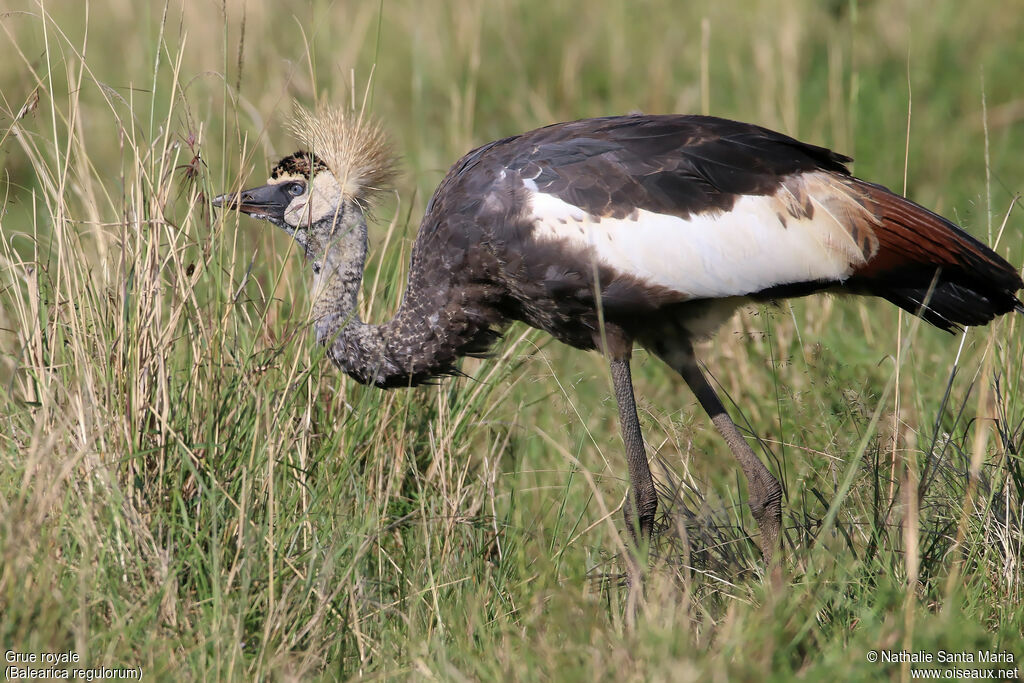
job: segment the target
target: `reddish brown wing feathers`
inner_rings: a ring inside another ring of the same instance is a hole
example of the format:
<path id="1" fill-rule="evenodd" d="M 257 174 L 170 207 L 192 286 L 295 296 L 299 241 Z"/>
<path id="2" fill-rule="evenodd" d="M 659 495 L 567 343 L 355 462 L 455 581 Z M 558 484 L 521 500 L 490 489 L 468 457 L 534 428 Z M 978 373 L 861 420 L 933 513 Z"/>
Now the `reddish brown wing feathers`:
<path id="1" fill-rule="evenodd" d="M 835 178 L 867 211 L 872 218 L 869 225 L 859 224 L 858 229 L 872 229 L 878 250 L 865 264 L 857 269 L 848 284 L 850 288 L 881 296 L 914 313 L 921 312 L 928 321 L 944 329 L 953 329 L 960 325 L 984 324 L 999 315 L 1024 308 L 1014 295 L 1024 285 L 1018 272 L 1002 257 L 951 222 L 915 203 L 897 195 L 882 186 L 851 178 Z"/>
<path id="2" fill-rule="evenodd" d="M 1020 287 L 1020 278 L 1010 265 L 989 248 L 949 221 L 917 204 L 893 193 L 884 187 L 856 179 L 846 181 L 859 196 L 863 204 L 878 220 L 874 227 L 874 232 L 879 244 L 878 254 L 858 273 L 867 276 L 888 272 L 894 269 L 913 264 L 925 264 L 977 269 L 999 279 L 1008 278 L 1006 284 L 1016 283 Z"/>

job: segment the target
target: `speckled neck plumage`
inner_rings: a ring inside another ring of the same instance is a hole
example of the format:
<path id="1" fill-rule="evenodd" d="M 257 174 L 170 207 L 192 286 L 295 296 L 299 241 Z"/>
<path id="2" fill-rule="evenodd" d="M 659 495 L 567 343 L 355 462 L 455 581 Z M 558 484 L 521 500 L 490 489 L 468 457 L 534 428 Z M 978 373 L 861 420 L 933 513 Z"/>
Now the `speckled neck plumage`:
<path id="1" fill-rule="evenodd" d="M 357 305 L 367 250 L 366 222 L 361 220 L 355 226 L 339 226 L 329 244 L 308 244 L 305 248 L 313 269 L 313 301 L 311 315 L 316 331 L 318 342 L 328 347 L 328 355 L 345 371 L 363 383 L 378 383 L 380 377 L 396 373 L 397 369 L 387 360 L 384 341 L 378 326 L 368 325 L 360 319 Z"/>
<path id="2" fill-rule="evenodd" d="M 441 301 L 447 299 L 451 290 L 445 283 L 435 280 L 430 287 L 409 286 L 395 316 L 388 322 L 378 325 L 365 323 L 359 316 L 358 300 L 367 253 L 367 226 L 362 214 L 356 210 L 356 220 L 340 221 L 333 231 L 327 226 L 321 225 L 322 230 L 311 230 L 310 234 L 332 234 L 327 244 L 311 243 L 306 245 L 306 255 L 313 269 L 313 301 L 311 313 L 319 343 L 327 347 L 329 357 L 346 373 L 361 383 L 386 388 L 419 385 L 439 376 L 456 372 L 454 365 L 460 356 L 476 353 L 482 342 L 471 339 L 481 333 L 488 338 L 481 344 L 488 347 L 496 335 L 479 329 L 463 316 L 446 316 Z"/>

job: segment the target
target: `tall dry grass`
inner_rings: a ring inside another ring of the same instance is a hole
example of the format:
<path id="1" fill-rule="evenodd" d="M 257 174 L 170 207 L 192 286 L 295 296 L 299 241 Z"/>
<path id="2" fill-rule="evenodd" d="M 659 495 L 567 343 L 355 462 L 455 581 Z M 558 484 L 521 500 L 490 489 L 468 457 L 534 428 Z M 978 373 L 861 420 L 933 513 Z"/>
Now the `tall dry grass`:
<path id="1" fill-rule="evenodd" d="M 857 173 L 889 184 L 959 220 L 1017 264 L 1024 261 L 1016 197 L 1023 171 L 1018 81 L 1020 14 L 951 3 L 758 3 L 746 8 L 680 8 L 674 3 L 474 3 L 142 4 L 111 0 L 97 4 L 23 3 L 0 14 L 5 67 L 0 70 L 0 156 L 3 160 L 0 268 L 0 638 L 5 648 L 38 652 L 74 649 L 91 665 L 142 667 L 147 676 L 206 678 L 608 678 L 692 680 L 835 675 L 866 679 L 907 673 L 865 663 L 867 649 L 1017 648 L 1020 634 L 1021 444 L 1023 437 L 1021 319 L 1007 319 L 957 340 L 925 328 L 880 302 L 815 299 L 739 315 L 701 354 L 786 487 L 787 561 L 783 586 L 763 580 L 736 471 L 682 385 L 642 353 L 634 364 L 640 411 L 662 494 L 661 532 L 638 628 L 625 629 L 619 534 L 625 472 L 603 363 L 515 327 L 494 359 L 466 366 L 475 379 L 393 394 L 355 386 L 330 368 L 308 332 L 308 289 L 302 260 L 283 234 L 210 210 L 208 197 L 261 177 L 270 161 L 293 146 L 280 124 L 292 102 L 360 97 L 367 82 L 373 111 L 390 125 L 407 171 L 393 203 L 380 209 L 365 295 L 368 319 L 382 320 L 400 299 L 406 258 L 426 198 L 449 164 L 477 143 L 555 120 L 625 111 L 707 111 L 762 123 L 858 155 Z"/>

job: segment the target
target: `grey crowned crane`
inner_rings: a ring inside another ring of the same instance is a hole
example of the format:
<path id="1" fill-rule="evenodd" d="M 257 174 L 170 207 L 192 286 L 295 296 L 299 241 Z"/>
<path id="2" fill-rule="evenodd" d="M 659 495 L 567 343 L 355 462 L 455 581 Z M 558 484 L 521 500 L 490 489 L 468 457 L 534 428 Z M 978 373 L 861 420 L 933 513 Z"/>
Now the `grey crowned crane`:
<path id="1" fill-rule="evenodd" d="M 761 548 L 767 563 L 780 540 L 782 488 L 750 448 L 698 366 L 692 343 L 708 336 L 742 304 L 826 292 L 879 296 L 945 330 L 987 323 L 997 316 L 1024 308 L 1015 294 L 1024 284 L 1011 264 L 948 220 L 876 184 L 853 177 L 845 166 L 852 159 L 758 126 L 706 116 L 630 115 L 560 123 L 485 144 L 456 162 L 430 199 L 414 245 L 404 298 L 392 321 L 375 326 L 358 317 L 357 303 L 367 250 L 366 208 L 393 175 L 393 157 L 378 125 L 328 108 L 314 114 L 301 111 L 292 126 L 307 148 L 279 161 L 265 186 L 216 197 L 214 204 L 269 221 L 295 237 L 312 268 L 315 294 L 311 312 L 318 340 L 335 363 L 358 382 L 385 388 L 408 387 L 456 372 L 459 357 L 485 355 L 509 321 L 520 320 L 578 349 L 602 351 L 610 364 L 632 491 L 624 510 L 635 548 L 648 548 L 658 503 L 635 407 L 629 364 L 634 343 L 646 348 L 682 376 L 740 463 L 748 482 L 750 507 L 762 533 Z"/>

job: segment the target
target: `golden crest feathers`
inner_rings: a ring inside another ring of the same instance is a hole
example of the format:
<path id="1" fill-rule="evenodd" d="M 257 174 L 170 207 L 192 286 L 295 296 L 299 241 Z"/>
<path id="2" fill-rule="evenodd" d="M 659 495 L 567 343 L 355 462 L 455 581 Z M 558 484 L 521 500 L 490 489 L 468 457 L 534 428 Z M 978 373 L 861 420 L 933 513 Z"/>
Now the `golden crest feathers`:
<path id="1" fill-rule="evenodd" d="M 376 121 L 358 112 L 347 111 L 342 107 L 323 106 L 312 112 L 297 105 L 289 127 L 298 139 L 326 164 L 337 180 L 345 197 L 365 206 L 371 205 L 378 194 L 388 190 L 396 174 L 396 158 L 381 125 Z"/>

